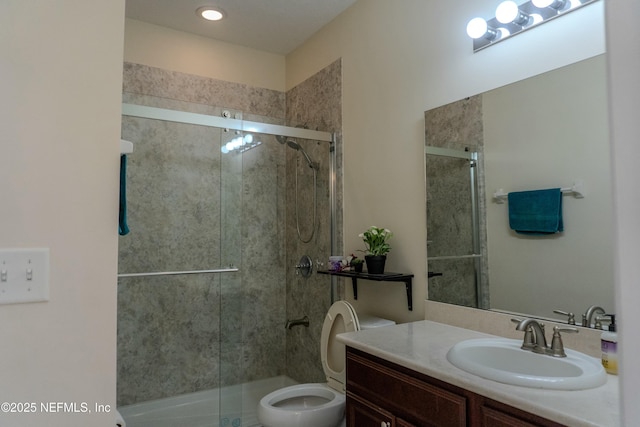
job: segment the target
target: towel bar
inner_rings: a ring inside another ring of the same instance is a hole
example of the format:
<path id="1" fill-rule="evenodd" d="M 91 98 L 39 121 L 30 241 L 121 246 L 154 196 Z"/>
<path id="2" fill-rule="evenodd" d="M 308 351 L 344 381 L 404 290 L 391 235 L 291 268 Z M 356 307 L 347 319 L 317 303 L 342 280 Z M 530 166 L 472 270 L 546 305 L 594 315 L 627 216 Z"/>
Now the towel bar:
<path id="1" fill-rule="evenodd" d="M 570 193 L 576 198 L 584 198 L 585 196 L 584 185 L 582 181 L 575 181 L 571 187 L 565 187 L 561 188 L 561 193 Z M 493 196 L 495 203 L 503 204 L 508 196 L 508 193 L 501 188 L 496 191 Z"/>
<path id="2" fill-rule="evenodd" d="M 199 274 L 223 273 L 230 272 L 238 272 L 239 268 L 231 267 L 227 268 L 204 270 L 180 271 L 154 272 L 140 273 L 134 273 L 118 274 L 117 277 L 119 278 L 136 277 L 163 276 L 176 275 Z"/>

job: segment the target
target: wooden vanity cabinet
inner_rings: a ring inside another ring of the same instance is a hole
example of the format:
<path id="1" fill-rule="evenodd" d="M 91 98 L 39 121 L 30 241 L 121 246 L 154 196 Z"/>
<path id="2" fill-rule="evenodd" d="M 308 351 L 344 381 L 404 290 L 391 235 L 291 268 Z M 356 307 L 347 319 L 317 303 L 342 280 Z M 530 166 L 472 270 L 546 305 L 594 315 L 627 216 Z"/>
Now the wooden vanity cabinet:
<path id="1" fill-rule="evenodd" d="M 352 348 L 347 347 L 347 427 L 463 427 L 467 426 L 474 427 L 561 427 L 562 425 L 487 398 Z"/>

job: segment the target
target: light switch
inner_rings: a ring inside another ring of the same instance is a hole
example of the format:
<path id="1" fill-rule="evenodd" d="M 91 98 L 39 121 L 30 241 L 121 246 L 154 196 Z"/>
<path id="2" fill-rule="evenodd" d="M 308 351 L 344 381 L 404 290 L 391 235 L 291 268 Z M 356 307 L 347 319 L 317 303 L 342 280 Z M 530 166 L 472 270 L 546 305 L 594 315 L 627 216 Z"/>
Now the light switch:
<path id="1" fill-rule="evenodd" d="M 0 249 L 0 304 L 7 304 L 48 301 L 49 297 L 49 248 L 19 249 Z"/>

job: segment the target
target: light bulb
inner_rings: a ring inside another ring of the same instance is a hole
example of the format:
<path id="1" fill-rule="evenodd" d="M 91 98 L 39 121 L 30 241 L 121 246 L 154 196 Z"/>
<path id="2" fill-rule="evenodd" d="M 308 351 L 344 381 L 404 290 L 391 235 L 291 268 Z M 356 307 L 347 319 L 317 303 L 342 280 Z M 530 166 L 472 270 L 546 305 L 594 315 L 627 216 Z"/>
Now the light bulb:
<path id="1" fill-rule="evenodd" d="M 532 21 L 532 25 L 538 24 L 544 21 L 543 17 L 540 14 L 531 14 Z"/>
<path id="2" fill-rule="evenodd" d="M 501 23 L 505 24 L 513 22 L 517 18 L 519 14 L 519 10 L 517 5 L 514 1 L 508 0 L 499 4 L 496 10 L 496 19 Z"/>
<path id="3" fill-rule="evenodd" d="M 469 21 L 467 28 L 467 33 L 470 38 L 477 39 L 483 37 L 487 33 L 488 27 L 486 20 L 480 17 L 476 17 Z"/>
<path id="4" fill-rule="evenodd" d="M 524 26 L 528 25 L 531 21 L 531 16 L 521 11 L 518 6 L 514 1 L 509 0 L 501 3 L 496 10 L 496 18 L 499 22 L 504 24 L 513 23 L 519 25 Z"/>
<path id="5" fill-rule="evenodd" d="M 545 8 L 550 6 L 556 1 L 554 0 L 532 0 L 533 5 L 539 8 Z"/>
<path id="6" fill-rule="evenodd" d="M 567 0 L 532 0 L 532 4 L 536 7 L 541 9 L 549 7 L 556 10 L 560 10 L 564 9 L 567 4 Z M 569 3 L 573 3 L 573 0 L 572 1 Z"/>
<path id="7" fill-rule="evenodd" d="M 197 9 L 196 13 L 203 18 L 210 21 L 216 21 L 220 20 L 224 18 L 224 14 L 222 11 L 208 7 L 203 7 L 198 9 Z"/>

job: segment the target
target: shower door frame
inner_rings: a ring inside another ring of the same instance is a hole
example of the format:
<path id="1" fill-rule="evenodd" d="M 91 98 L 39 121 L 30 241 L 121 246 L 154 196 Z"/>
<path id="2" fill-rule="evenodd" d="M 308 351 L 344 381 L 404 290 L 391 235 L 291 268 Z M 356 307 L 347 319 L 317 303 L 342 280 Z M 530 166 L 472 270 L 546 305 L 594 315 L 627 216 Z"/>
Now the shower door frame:
<path id="1" fill-rule="evenodd" d="M 315 140 L 329 143 L 330 167 L 329 177 L 330 193 L 330 245 L 331 255 L 338 252 L 337 228 L 337 161 L 336 138 L 335 132 L 329 132 L 257 122 L 225 117 L 221 117 L 208 115 L 127 103 L 122 103 L 122 116 L 127 116 L 212 127 L 246 132 Z M 337 277 L 331 276 L 331 303 L 335 302 L 339 293 Z M 168 272 L 172 274 L 189 274 L 194 272 Z M 218 271 L 206 271 L 206 273 L 218 273 Z"/>
<path id="2" fill-rule="evenodd" d="M 232 118 L 209 115 L 128 103 L 122 103 L 122 116 L 210 127 L 220 129 L 277 136 L 277 135 L 329 143 L 329 183 L 330 249 L 332 254 L 336 253 L 338 245 L 337 214 L 337 162 L 336 137 L 335 133 L 258 122 Z M 238 273 L 240 269 L 233 266 L 202 270 L 166 271 L 118 274 L 118 278 L 133 277 L 186 275 L 201 274 Z M 331 277 L 331 304 L 338 296 L 338 282 L 336 277 Z"/>
<path id="3" fill-rule="evenodd" d="M 425 146 L 425 155 L 467 160 L 469 163 L 470 174 L 469 175 L 470 183 L 472 234 L 472 254 L 464 255 L 452 255 L 429 257 L 427 253 L 427 270 L 429 260 L 462 259 L 472 258 L 474 261 L 475 274 L 476 304 L 476 308 L 489 308 L 484 306 L 483 297 L 485 284 L 483 283 L 482 266 L 482 249 L 480 241 L 480 207 L 478 201 L 478 175 L 477 171 L 478 167 L 478 152 L 465 151 L 453 149 L 431 146 Z"/>

